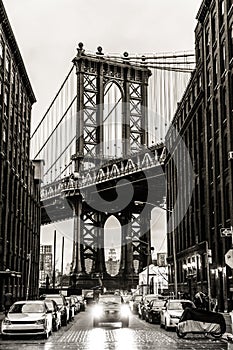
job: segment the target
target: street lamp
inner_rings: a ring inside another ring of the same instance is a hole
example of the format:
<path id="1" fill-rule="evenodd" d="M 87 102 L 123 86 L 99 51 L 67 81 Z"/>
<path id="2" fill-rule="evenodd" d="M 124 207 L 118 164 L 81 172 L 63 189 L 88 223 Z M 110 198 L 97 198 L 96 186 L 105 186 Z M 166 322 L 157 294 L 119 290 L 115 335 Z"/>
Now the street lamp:
<path id="1" fill-rule="evenodd" d="M 148 254 L 147 255 L 147 281 L 146 285 L 147 287 L 147 295 L 149 292 L 149 270 L 150 262 L 151 250 L 154 250 L 154 247 L 150 247 L 150 246 L 149 242 L 144 241 L 140 239 L 137 236 L 136 239 L 133 239 L 132 242 L 139 242 L 146 245 L 147 247 Z M 125 236 L 126 240 L 131 240 L 132 237 L 128 236 Z"/>
<path id="2" fill-rule="evenodd" d="M 175 236 L 174 225 L 174 219 L 173 217 L 172 224 L 172 235 L 173 255 L 174 273 L 174 286 L 175 298 L 177 298 L 178 291 L 177 282 L 177 269 L 176 252 Z M 166 212 L 173 213 L 173 210 L 170 210 L 164 207 L 160 207 L 159 205 L 155 205 L 155 204 L 149 202 L 135 201 L 134 200 L 135 205 L 139 205 L 148 204 L 154 207 L 157 207 L 166 211 Z"/>

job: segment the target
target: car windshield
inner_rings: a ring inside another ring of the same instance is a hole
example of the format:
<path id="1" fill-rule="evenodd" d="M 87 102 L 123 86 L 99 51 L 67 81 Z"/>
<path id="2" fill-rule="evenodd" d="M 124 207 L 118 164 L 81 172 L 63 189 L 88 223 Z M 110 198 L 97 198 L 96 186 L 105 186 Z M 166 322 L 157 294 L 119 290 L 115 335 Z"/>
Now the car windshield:
<path id="1" fill-rule="evenodd" d="M 152 296 L 151 297 L 147 297 L 146 296 L 145 301 L 149 301 L 148 302 L 154 299 L 156 297 Z"/>
<path id="2" fill-rule="evenodd" d="M 162 307 L 164 305 L 164 301 L 162 300 L 154 300 L 152 303 L 153 307 Z"/>
<path id="3" fill-rule="evenodd" d="M 170 302 L 167 307 L 169 310 L 183 310 L 183 307 L 181 302 Z"/>
<path id="4" fill-rule="evenodd" d="M 56 302 L 58 306 L 62 306 L 63 305 L 63 301 L 62 297 L 58 296 L 57 297 L 55 296 L 51 296 L 51 299 L 55 301 Z"/>
<path id="5" fill-rule="evenodd" d="M 103 297 L 99 298 L 99 304 L 121 304 L 122 302 L 121 297 L 114 296 L 111 296 L 107 297 Z"/>
<path id="6" fill-rule="evenodd" d="M 9 312 L 12 313 L 41 313 L 45 312 L 45 309 L 43 304 L 35 303 L 26 303 L 24 304 L 17 304 L 13 305 L 13 306 Z"/>
<path id="7" fill-rule="evenodd" d="M 53 304 L 52 301 L 46 301 L 45 299 L 47 307 L 51 310 L 53 310 L 54 306 L 53 308 Z"/>

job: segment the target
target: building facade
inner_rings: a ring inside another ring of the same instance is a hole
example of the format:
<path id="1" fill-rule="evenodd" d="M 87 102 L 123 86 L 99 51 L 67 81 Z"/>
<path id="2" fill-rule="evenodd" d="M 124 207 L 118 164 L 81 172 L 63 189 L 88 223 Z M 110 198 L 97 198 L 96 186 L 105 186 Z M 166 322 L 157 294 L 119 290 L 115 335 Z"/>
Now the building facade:
<path id="1" fill-rule="evenodd" d="M 52 249 L 52 245 L 40 245 L 40 271 L 39 275 L 40 287 L 45 287 L 48 277 L 50 284 L 52 281 L 52 277 L 53 269 L 52 262 L 53 256 Z"/>
<path id="2" fill-rule="evenodd" d="M 117 258 L 116 252 L 115 248 L 110 248 L 108 254 L 108 258 L 105 262 L 106 268 L 107 273 L 112 276 L 116 276 L 119 271 L 120 263 L 118 259 Z"/>
<path id="3" fill-rule="evenodd" d="M 233 288 L 233 280 L 232 269 L 226 264 L 225 255 L 231 247 L 233 239 L 221 235 L 221 229 L 226 228 L 230 229 L 233 224 L 233 190 L 232 186 L 233 164 L 231 156 L 233 149 L 233 7 L 233 0 L 203 0 L 197 15 L 197 25 L 195 31 L 195 46 L 196 66 L 182 99 L 179 104 L 170 128 L 166 136 L 166 143 L 169 150 L 166 161 L 168 218 L 172 218 L 168 228 L 168 248 L 169 282 L 170 288 L 187 294 L 192 298 L 196 290 L 201 290 L 212 299 L 217 299 L 218 310 L 232 310 Z M 184 142 L 192 163 L 192 169 L 188 169 L 188 163 L 184 157 L 185 150 L 181 143 Z M 185 206 L 190 192 L 192 196 L 187 211 Z"/>
<path id="4" fill-rule="evenodd" d="M 8 290 L 16 300 L 25 298 L 27 293 L 29 298 L 34 298 L 38 295 L 40 231 L 40 180 L 37 173 L 39 162 L 33 164 L 29 158 L 31 112 L 32 105 L 36 100 L 18 47 L 6 13 L 3 4 L 0 0 L 0 120 L 0 235 L 0 307 L 3 303 L 4 293 Z"/>

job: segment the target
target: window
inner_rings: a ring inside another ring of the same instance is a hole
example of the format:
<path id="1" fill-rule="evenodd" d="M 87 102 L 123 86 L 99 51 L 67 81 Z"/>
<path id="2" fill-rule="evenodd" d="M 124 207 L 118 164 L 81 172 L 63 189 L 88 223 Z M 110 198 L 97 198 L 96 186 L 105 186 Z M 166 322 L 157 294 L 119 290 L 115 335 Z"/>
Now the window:
<path id="1" fill-rule="evenodd" d="M 227 11 L 229 11 L 233 3 L 233 0 L 227 0 Z"/>
<path id="2" fill-rule="evenodd" d="M 221 117 L 222 123 L 225 120 L 227 116 L 226 115 L 227 111 L 226 102 L 226 90 L 227 89 L 223 88 L 222 93 L 222 101 L 221 108 L 222 106 Z"/>
<path id="3" fill-rule="evenodd" d="M 6 141 L 6 131 L 7 130 L 3 129 L 3 134 L 2 139 L 5 144 Z"/>
<path id="4" fill-rule="evenodd" d="M 2 41 L 0 39 L 0 66 L 2 67 L 3 66 L 4 52 L 4 45 Z"/>
<path id="5" fill-rule="evenodd" d="M 196 43 L 196 55 L 197 63 L 200 58 L 200 51 L 201 53 L 200 48 L 200 41 L 199 39 Z"/>
<path id="6" fill-rule="evenodd" d="M 220 48 L 221 56 L 220 61 L 221 69 L 221 73 L 222 75 L 225 70 L 226 66 L 226 61 L 225 63 L 226 58 L 226 54 L 225 41 L 223 41 Z"/>
<path id="7" fill-rule="evenodd" d="M 218 116 L 219 116 L 218 111 L 218 100 L 217 97 L 214 101 L 214 110 L 213 108 L 214 112 L 213 116 L 214 124 L 214 129 L 215 131 L 219 129 L 219 125 Z"/>
<path id="8" fill-rule="evenodd" d="M 217 80 L 218 70 L 218 63 L 217 54 L 214 58 L 213 63 L 213 83 L 215 87 L 217 83 L 218 78 Z"/>
<path id="9" fill-rule="evenodd" d="M 208 27 L 206 30 L 206 56 L 208 56 L 210 52 L 210 32 Z"/>
<path id="10" fill-rule="evenodd" d="M 230 49 L 229 47 L 230 51 L 230 55 L 232 59 L 233 55 L 233 24 L 231 24 L 229 31 L 229 41 Z"/>
<path id="11" fill-rule="evenodd" d="M 212 18 L 212 42 L 214 43 L 216 40 L 216 15 L 214 14 Z"/>
<path id="12" fill-rule="evenodd" d="M 207 75 L 207 99 L 210 95 L 211 83 L 211 70 L 212 69 L 208 68 Z"/>
<path id="13" fill-rule="evenodd" d="M 224 21 L 225 7 L 225 1 L 223 0 L 221 0 L 219 4 L 220 5 L 219 12 L 219 19 L 220 27 L 221 27 Z"/>

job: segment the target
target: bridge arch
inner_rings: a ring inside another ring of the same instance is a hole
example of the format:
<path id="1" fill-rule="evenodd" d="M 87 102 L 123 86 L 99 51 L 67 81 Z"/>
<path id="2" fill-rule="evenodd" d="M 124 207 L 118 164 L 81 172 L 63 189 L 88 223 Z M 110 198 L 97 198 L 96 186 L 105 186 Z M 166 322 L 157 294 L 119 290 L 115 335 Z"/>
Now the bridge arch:
<path id="1" fill-rule="evenodd" d="M 122 103 L 123 99 L 123 92 L 121 86 L 114 80 L 110 80 L 105 84 L 104 91 L 103 121 L 103 143 L 104 155 L 108 157 L 121 157 L 123 154 L 122 142 L 123 132 L 123 107 Z"/>
<path id="2" fill-rule="evenodd" d="M 115 215 L 111 215 L 107 217 L 107 218 L 104 225 L 104 244 L 105 260 L 106 270 L 108 274 L 112 276 L 116 276 L 118 274 L 120 266 L 121 253 L 122 239 L 122 233 L 121 224 L 117 217 Z"/>

